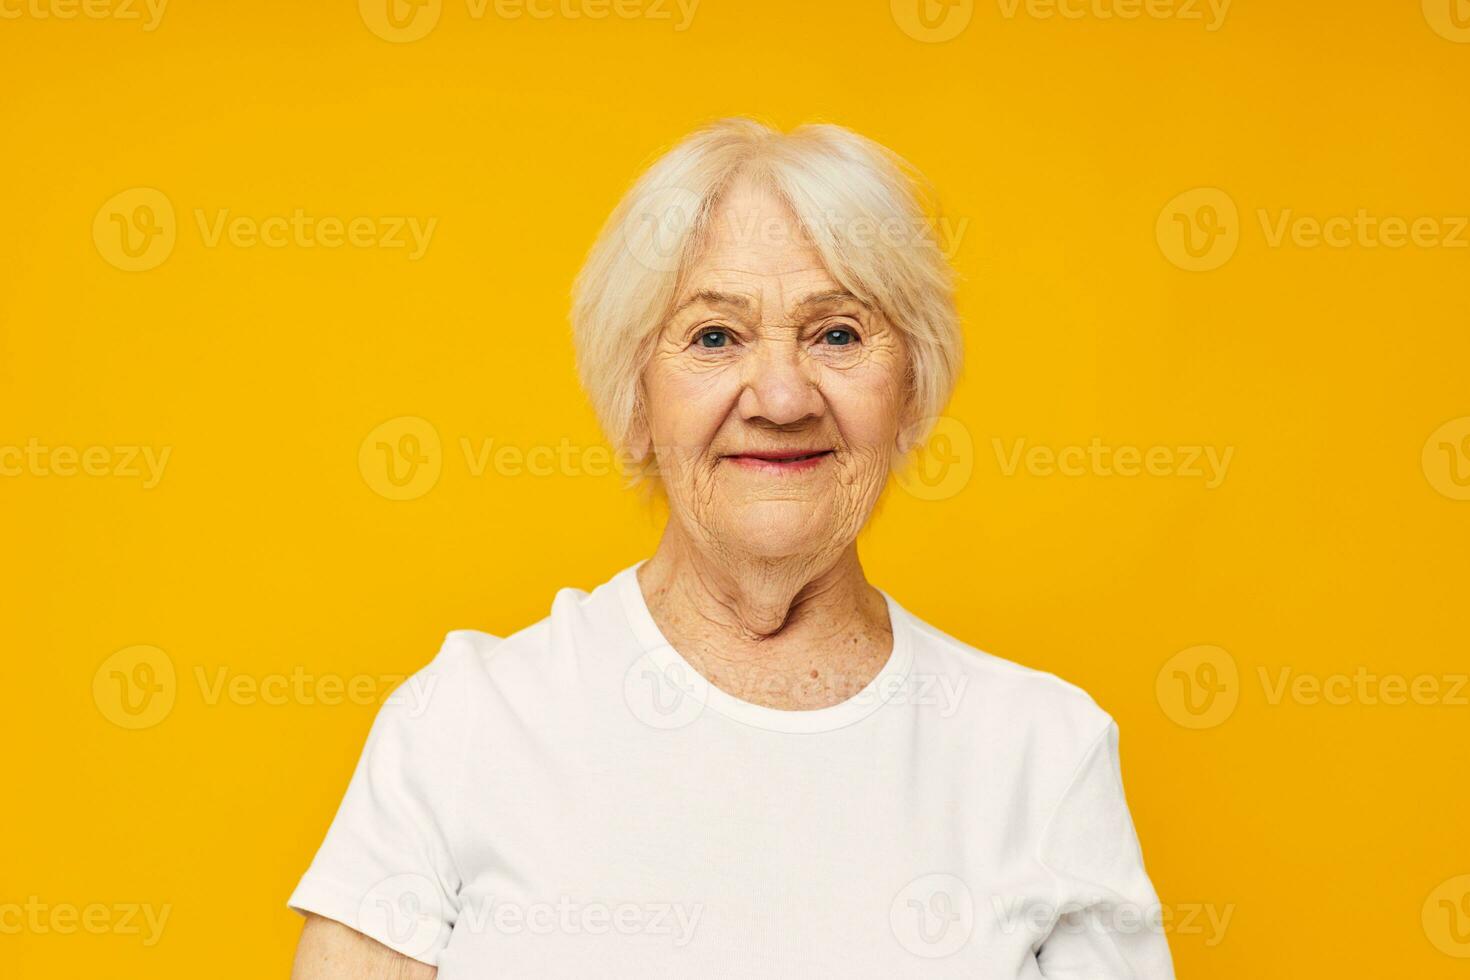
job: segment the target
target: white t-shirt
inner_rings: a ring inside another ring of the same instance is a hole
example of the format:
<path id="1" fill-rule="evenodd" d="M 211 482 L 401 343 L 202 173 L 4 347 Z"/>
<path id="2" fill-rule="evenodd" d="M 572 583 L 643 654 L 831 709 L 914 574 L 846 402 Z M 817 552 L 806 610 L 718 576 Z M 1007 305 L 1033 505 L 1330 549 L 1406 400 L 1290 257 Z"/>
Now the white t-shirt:
<path id="1" fill-rule="evenodd" d="M 380 711 L 330 831 L 288 904 L 337 920 L 413 958 L 438 966 L 440 980 L 536 977 L 691 978 L 933 977 L 1168 980 L 1174 973 L 1156 899 L 1121 787 L 1116 724 L 1083 691 L 1054 677 L 981 652 L 916 619 L 886 594 L 895 645 L 883 669 L 862 692 L 832 707 L 797 712 L 764 707 L 711 687 L 663 638 L 645 603 L 633 565 L 592 591 L 562 589 L 545 619 L 503 640 L 476 631 L 451 631 L 437 657 L 402 686 Z"/>

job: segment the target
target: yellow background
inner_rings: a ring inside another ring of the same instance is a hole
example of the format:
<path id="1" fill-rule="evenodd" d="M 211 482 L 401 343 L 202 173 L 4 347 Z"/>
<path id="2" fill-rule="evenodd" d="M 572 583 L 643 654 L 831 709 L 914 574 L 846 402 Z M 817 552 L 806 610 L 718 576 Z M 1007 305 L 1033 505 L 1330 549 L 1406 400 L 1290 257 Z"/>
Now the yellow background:
<path id="1" fill-rule="evenodd" d="M 1003 2 L 929 6 L 931 30 L 903 0 L 792 3 L 702 0 L 684 31 L 670 18 L 506 17 L 446 0 L 420 40 L 384 40 L 352 2 L 172 0 L 157 23 L 86 15 L 58 0 L 1 3 L 0 446 L 169 448 L 163 478 L 55 473 L 32 464 L 0 479 L 4 564 L 0 731 L 7 749 L 0 903 L 169 907 L 158 943 L 128 932 L 0 931 L 4 976 L 283 976 L 301 923 L 283 904 L 328 826 L 375 710 L 314 686 L 280 699 L 209 693 L 218 678 L 368 678 L 375 695 L 429 660 L 450 627 L 507 633 L 543 617 L 558 587 L 590 587 L 653 549 L 660 521 L 611 475 L 472 473 L 461 445 L 599 447 L 601 439 L 576 383 L 565 315 L 570 281 L 606 212 L 657 151 L 709 117 L 749 112 L 787 127 L 810 119 L 843 123 L 894 147 L 929 175 L 954 226 L 969 362 L 932 463 L 962 467 L 940 494 L 892 488 L 861 544 L 870 578 L 923 618 L 977 646 L 1079 683 L 1120 721 L 1126 784 L 1151 874 L 1166 907 L 1231 915 L 1223 936 L 1197 921 L 1170 939 L 1181 978 L 1470 976 L 1470 947 L 1449 926 L 1470 882 L 1466 704 L 1390 704 L 1268 696 L 1280 673 L 1451 677 L 1466 672 L 1467 500 L 1470 231 L 1449 245 L 1311 247 L 1267 234 L 1281 216 L 1434 218 L 1444 238 L 1470 209 L 1469 35 L 1465 0 L 1235 1 L 1213 31 L 1203 1 L 1125 19 L 1105 0 L 1072 0 L 1073 18 Z M 208 244 L 197 222 L 228 214 L 437 219 L 428 250 Z M 1095 437 L 1109 447 L 1213 447 L 1234 452 L 1224 479 L 1007 469 L 1012 448 L 1086 446 Z M 387 500 L 359 451 L 377 425 L 421 417 L 441 439 L 438 482 L 413 500 Z M 173 251 L 151 270 L 125 272 L 109 260 L 107 201 L 133 188 L 156 188 L 175 210 Z M 167 712 L 147 728 L 117 725 L 104 660 L 138 644 L 158 648 L 177 671 Z M 1164 208 L 1199 187 L 1235 206 L 1218 268 L 1191 272 L 1167 229 L 1208 221 L 1198 197 Z M 1198 679 L 1201 656 L 1222 667 L 1229 715 L 1190 726 L 1173 671 Z"/>

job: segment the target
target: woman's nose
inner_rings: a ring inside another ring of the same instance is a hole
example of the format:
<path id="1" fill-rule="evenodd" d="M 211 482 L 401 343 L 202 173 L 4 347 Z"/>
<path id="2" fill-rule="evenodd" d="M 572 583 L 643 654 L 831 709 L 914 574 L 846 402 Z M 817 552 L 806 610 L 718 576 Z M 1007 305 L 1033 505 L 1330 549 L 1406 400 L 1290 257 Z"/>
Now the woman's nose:
<path id="1" fill-rule="evenodd" d="M 743 385 L 738 408 L 746 421 L 764 420 L 773 425 L 790 425 L 823 415 L 824 403 L 813 364 L 801 353 L 799 344 L 794 342 L 763 340 L 757 344 L 743 365 Z"/>

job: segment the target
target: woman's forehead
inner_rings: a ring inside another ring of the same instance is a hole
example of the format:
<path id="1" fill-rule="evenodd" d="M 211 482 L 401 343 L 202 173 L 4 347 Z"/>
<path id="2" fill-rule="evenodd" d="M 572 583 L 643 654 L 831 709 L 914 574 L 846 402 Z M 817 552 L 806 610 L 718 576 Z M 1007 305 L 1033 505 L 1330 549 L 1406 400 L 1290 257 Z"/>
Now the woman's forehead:
<path id="1" fill-rule="evenodd" d="M 866 307 L 865 303 L 834 280 L 825 268 L 821 264 L 782 272 L 757 272 L 741 267 L 726 268 L 708 267 L 689 279 L 676 302 L 674 316 L 691 311 L 712 310 L 743 317 L 770 316 L 771 306 L 788 313 L 818 313 L 832 308 Z"/>

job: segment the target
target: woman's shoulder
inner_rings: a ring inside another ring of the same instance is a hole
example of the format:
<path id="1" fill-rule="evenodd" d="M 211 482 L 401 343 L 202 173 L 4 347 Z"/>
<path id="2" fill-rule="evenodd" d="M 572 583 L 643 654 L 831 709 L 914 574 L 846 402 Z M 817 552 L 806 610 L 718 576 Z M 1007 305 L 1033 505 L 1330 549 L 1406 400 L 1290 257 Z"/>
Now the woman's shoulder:
<path id="1" fill-rule="evenodd" d="M 447 631 L 435 656 L 413 676 L 470 690 L 484 684 L 511 691 L 525 686 L 564 683 L 575 679 L 576 667 L 574 654 L 587 634 L 605 636 L 617 627 L 621 613 L 609 588 L 601 585 L 590 590 L 566 586 L 555 591 L 545 616 L 503 636 L 479 628 L 455 628 Z"/>
<path id="2" fill-rule="evenodd" d="M 946 685 L 960 703 L 967 701 L 989 713 L 1003 707 L 1005 715 L 1015 720 L 1027 716 L 1048 724 L 1073 729 L 1079 738 L 1090 739 L 1114 722 L 1111 716 L 1085 689 L 1053 672 L 1031 666 L 975 646 L 909 613 L 915 648 L 914 670 L 921 675 L 927 672 L 936 675 L 940 686 Z"/>

